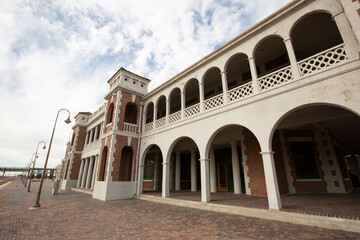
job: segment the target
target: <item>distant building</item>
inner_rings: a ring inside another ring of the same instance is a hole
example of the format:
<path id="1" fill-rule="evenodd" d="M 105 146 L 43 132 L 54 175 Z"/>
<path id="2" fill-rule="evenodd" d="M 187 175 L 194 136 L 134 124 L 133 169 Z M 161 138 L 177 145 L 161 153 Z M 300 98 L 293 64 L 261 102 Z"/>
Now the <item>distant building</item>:
<path id="1" fill-rule="evenodd" d="M 240 194 L 267 196 L 270 209 L 281 209 L 281 194 L 316 193 L 346 193 L 359 186 L 360 126 L 360 71 L 359 48 L 360 31 L 359 0 L 294 0 L 287 5 L 148 93 L 147 88 L 150 80 L 120 68 L 108 82 L 109 90 L 105 96 L 106 103 L 93 113 L 80 112 L 76 117 L 71 144 L 66 160 L 62 190 L 69 190 L 74 187 L 89 189 L 94 198 L 105 200 L 129 198 L 146 190 L 162 190 L 162 197 L 169 197 L 170 190 L 182 190 L 201 191 L 201 201 L 210 202 L 210 192 L 228 191 Z"/>

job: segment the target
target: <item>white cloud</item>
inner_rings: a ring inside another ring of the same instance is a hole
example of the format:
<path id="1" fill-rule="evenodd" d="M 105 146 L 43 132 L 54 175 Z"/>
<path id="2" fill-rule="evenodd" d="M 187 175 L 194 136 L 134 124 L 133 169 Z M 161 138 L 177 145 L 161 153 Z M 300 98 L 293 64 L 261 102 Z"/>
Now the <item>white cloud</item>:
<path id="1" fill-rule="evenodd" d="M 280 7 L 291 0 L 265 1 L 230 0 L 226 1 L 204 0 L 167 1 L 163 0 L 146 1 L 80 0 L 31 1 L 25 0 L 3 0 L 0 4 L 0 121 L 2 132 L 0 138 L 0 166 L 25 166 L 34 151 L 39 140 L 45 140 L 48 144 L 58 108 L 69 108 L 73 117 L 80 111 L 96 111 L 104 102 L 103 97 L 108 89 L 107 81 L 121 66 L 140 75 L 152 79 L 151 90 L 195 62 Z M 66 141 L 69 139 L 71 127 L 62 123 L 66 116 L 63 112 L 59 118 L 50 159 L 49 166 L 54 166 L 59 163 L 64 154 Z M 43 163 L 46 153 L 40 154 L 39 164 Z"/>

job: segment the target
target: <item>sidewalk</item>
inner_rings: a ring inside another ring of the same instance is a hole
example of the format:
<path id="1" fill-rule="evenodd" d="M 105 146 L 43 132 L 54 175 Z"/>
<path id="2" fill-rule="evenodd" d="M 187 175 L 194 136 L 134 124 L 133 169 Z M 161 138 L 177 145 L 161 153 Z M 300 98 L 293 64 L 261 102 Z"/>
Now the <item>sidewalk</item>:
<path id="1" fill-rule="evenodd" d="M 27 193 L 21 182 L 17 181 L 7 185 L 0 192 L 0 239 L 360 239 L 360 234 L 349 232 L 330 230 L 281 222 L 221 213 L 168 205 L 136 199 L 112 201 L 105 202 L 93 199 L 89 195 L 76 192 L 62 193 L 56 196 L 51 196 L 52 182 L 45 182 L 40 202 L 42 208 L 35 210 L 28 210 L 34 203 L 39 183 L 33 183 L 32 192 Z"/>

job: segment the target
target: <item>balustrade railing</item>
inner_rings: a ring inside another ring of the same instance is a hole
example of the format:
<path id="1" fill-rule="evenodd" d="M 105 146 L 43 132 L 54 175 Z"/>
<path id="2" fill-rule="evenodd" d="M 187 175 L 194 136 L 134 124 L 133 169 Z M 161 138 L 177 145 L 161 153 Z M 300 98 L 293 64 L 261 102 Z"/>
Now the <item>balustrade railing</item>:
<path id="1" fill-rule="evenodd" d="M 144 132 L 148 132 L 152 130 L 153 130 L 153 122 L 149 122 L 151 123 L 147 123 L 144 127 Z"/>
<path id="2" fill-rule="evenodd" d="M 298 63 L 300 69 L 301 75 L 301 76 L 305 76 L 312 73 L 313 72 L 318 71 L 327 67 L 338 63 L 344 61 L 346 61 L 348 58 L 345 51 L 344 44 L 341 44 L 334 47 L 319 53 L 303 60 Z"/>
<path id="3" fill-rule="evenodd" d="M 228 101 L 231 102 L 241 99 L 253 94 L 254 93 L 253 90 L 252 83 L 251 81 L 247 83 L 239 86 L 235 88 L 228 91 Z"/>
<path id="4" fill-rule="evenodd" d="M 135 124 L 128 123 L 124 122 L 123 131 L 125 132 L 132 133 L 136 133 L 134 134 L 138 133 L 138 126 Z"/>
<path id="5" fill-rule="evenodd" d="M 208 99 L 204 101 L 204 109 L 205 111 L 209 110 L 222 106 L 224 102 L 223 99 L 223 95 L 222 93 L 218 95 Z"/>
<path id="6" fill-rule="evenodd" d="M 276 71 L 266 75 L 258 79 L 259 89 L 261 91 L 271 88 L 276 87 L 274 86 L 280 85 L 289 81 L 293 80 L 293 76 L 291 70 L 291 66 L 286 66 L 288 67 L 285 67 Z"/>
<path id="7" fill-rule="evenodd" d="M 181 111 L 179 111 L 174 113 L 173 113 L 169 115 L 169 124 L 172 123 L 176 122 L 180 120 L 181 120 Z"/>
<path id="8" fill-rule="evenodd" d="M 163 118 L 156 120 L 155 125 L 156 129 L 157 128 L 164 126 L 165 126 L 166 122 L 166 118 L 164 116 Z"/>
<path id="9" fill-rule="evenodd" d="M 303 60 L 297 63 L 300 71 L 301 77 L 306 76 L 312 73 L 348 60 L 348 57 L 345 51 L 344 44 L 340 44 Z M 294 80 L 293 75 L 291 70 L 291 66 L 287 66 L 257 79 L 257 84 L 260 92 L 265 90 L 270 89 Z M 228 91 L 228 103 L 243 99 L 256 93 L 253 88 L 253 82 L 251 81 Z M 203 101 L 204 112 L 219 107 L 224 105 L 223 93 Z M 200 103 L 195 104 L 184 109 L 184 118 L 188 118 L 200 114 Z M 168 124 L 174 123 L 180 121 L 182 117 L 180 111 L 168 115 Z M 166 125 L 166 119 L 165 117 L 155 121 L 155 128 L 159 128 Z M 153 130 L 153 122 L 144 125 L 144 132 L 148 132 Z"/>
<path id="10" fill-rule="evenodd" d="M 198 103 L 196 104 L 191 106 L 185 109 L 184 114 L 185 112 L 185 118 L 195 115 L 199 114 L 200 112 L 200 103 Z"/>

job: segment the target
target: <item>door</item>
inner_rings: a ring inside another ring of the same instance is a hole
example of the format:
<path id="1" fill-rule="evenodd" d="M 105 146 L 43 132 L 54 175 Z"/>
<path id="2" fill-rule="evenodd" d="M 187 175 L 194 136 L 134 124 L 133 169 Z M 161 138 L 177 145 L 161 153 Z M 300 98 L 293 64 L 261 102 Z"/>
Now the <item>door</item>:
<path id="1" fill-rule="evenodd" d="M 217 187 L 217 191 L 228 191 L 227 174 L 226 167 L 226 163 L 217 163 L 217 180 L 218 178 Z"/>

